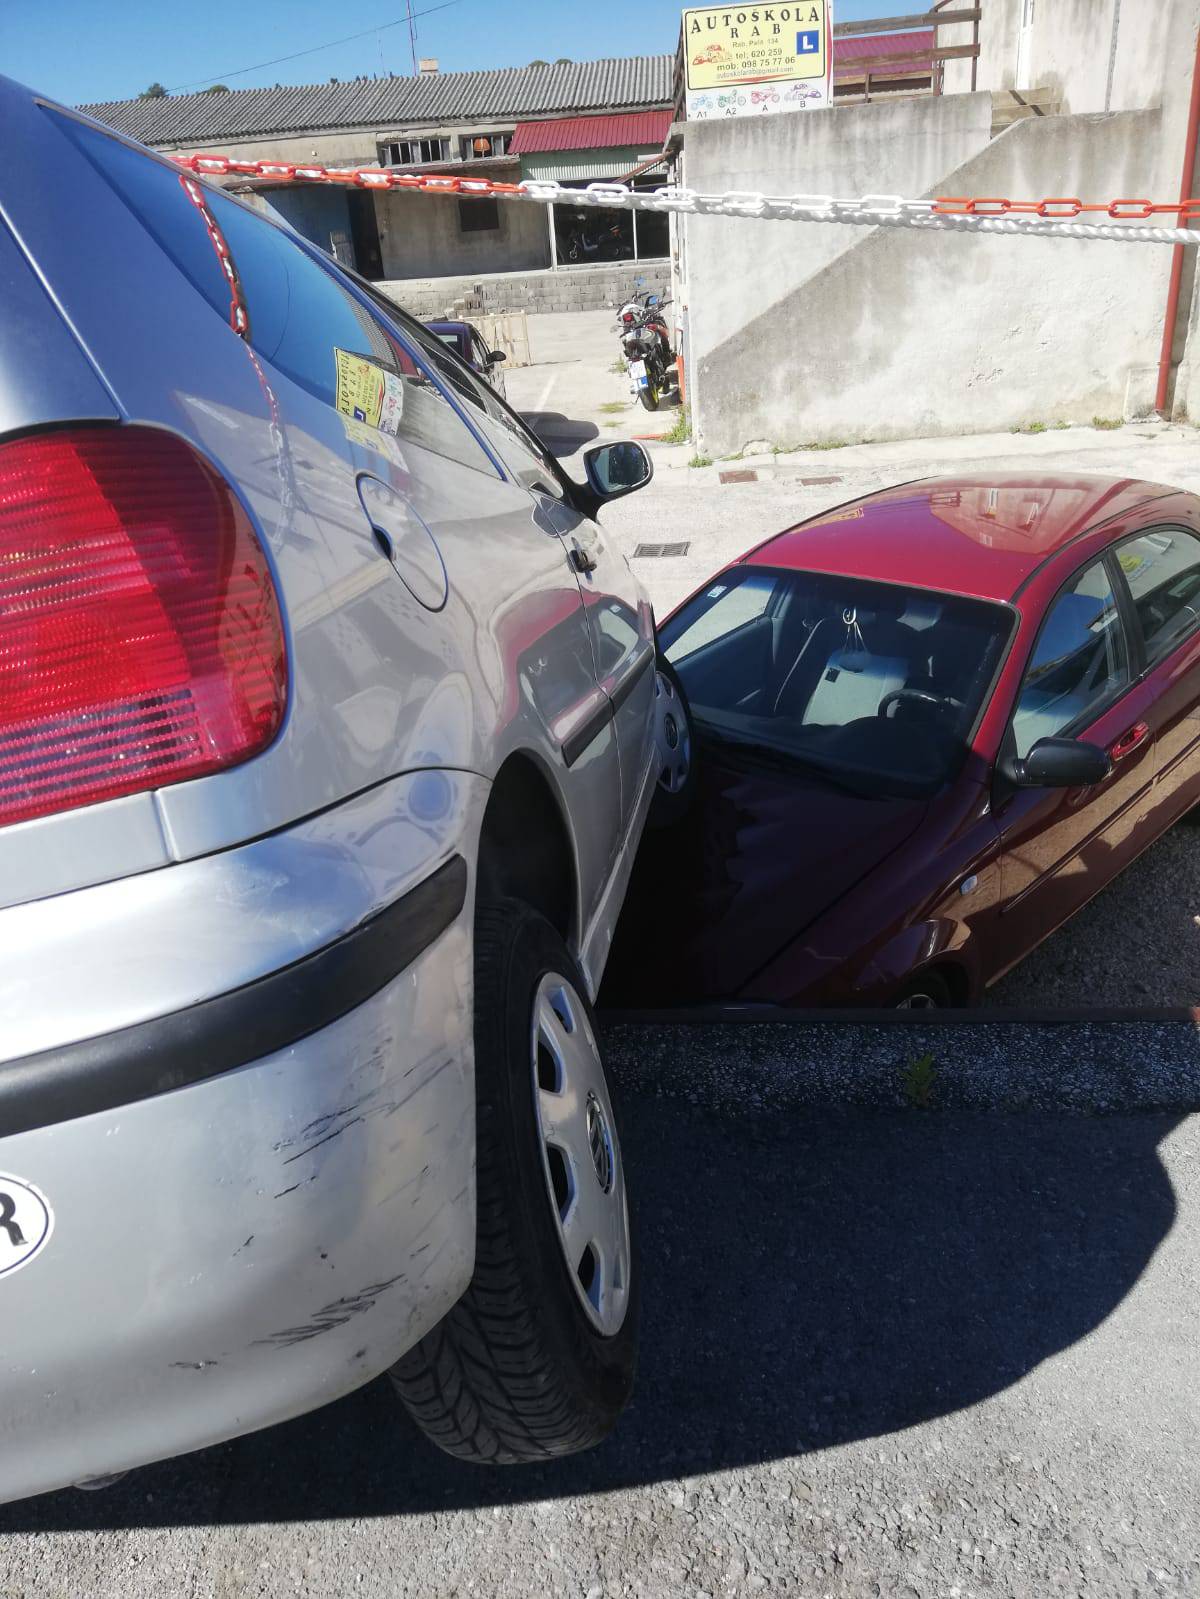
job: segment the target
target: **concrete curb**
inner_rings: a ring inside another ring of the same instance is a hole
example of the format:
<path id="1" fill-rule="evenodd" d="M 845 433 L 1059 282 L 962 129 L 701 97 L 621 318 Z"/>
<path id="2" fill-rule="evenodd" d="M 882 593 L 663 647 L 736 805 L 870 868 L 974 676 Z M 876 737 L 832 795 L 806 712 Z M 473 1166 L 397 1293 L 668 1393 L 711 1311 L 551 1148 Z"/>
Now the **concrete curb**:
<path id="1" fill-rule="evenodd" d="M 949 1028 L 915 1022 L 901 1029 L 865 1023 L 737 1022 L 604 1021 L 604 1057 L 625 1096 L 683 1100 L 724 1114 L 751 1115 L 781 1110 L 829 1108 L 1018 1111 L 1042 1110 L 1079 1115 L 1200 1110 L 1200 1028 L 1191 1020 L 1112 1022 L 969 1022 Z"/>

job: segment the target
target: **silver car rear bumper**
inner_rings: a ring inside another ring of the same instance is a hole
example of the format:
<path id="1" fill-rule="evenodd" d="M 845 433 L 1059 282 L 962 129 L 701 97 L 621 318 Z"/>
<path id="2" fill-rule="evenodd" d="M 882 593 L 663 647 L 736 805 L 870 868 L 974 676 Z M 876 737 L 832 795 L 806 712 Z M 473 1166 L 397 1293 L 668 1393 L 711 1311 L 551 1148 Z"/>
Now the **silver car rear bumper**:
<path id="1" fill-rule="evenodd" d="M 440 817 L 428 783 L 413 805 L 413 779 L 401 779 L 280 837 L 124 883 L 126 907 L 78 983 L 91 1018 L 108 982 L 115 1013 L 128 1008 L 130 987 L 158 996 L 157 1013 L 108 1032 L 62 1039 L 74 989 L 69 967 L 58 967 L 60 1006 L 43 1028 L 53 1042 L 0 1066 L 0 1176 L 34 1185 L 54 1212 L 46 1247 L 13 1270 L 10 1241 L 0 1227 L 0 1501 L 35 1493 L 203 1446 L 311 1409 L 373 1378 L 444 1314 L 470 1281 L 474 1242 L 469 869 L 486 784 L 458 773 L 442 777 Z M 146 971 L 147 932 L 187 914 L 205 867 L 210 873 L 206 940 L 229 918 L 225 979 L 214 988 L 216 948 L 206 941 L 205 992 L 181 1006 L 161 1003 L 182 972 L 169 957 Z M 54 902 L 69 948 L 87 891 L 2 914 L 8 1006 L 13 972 L 31 974 L 8 940 L 24 910 L 31 928 Z M 332 932 L 334 901 L 342 901 L 343 928 L 302 954 L 294 946 L 297 912 L 276 918 L 267 901 L 306 894 L 310 913 L 301 924 Z M 238 878 L 260 895 L 220 897 Z M 267 850 L 274 870 L 245 857 Z M 249 918 L 262 943 L 243 937 Z M 269 936 L 277 923 L 287 950 Z"/>

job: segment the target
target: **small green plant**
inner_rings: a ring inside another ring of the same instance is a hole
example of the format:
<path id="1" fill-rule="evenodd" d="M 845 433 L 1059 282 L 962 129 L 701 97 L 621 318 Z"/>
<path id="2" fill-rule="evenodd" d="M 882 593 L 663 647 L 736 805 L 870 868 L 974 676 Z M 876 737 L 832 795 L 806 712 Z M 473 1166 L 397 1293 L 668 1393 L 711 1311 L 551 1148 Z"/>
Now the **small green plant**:
<path id="1" fill-rule="evenodd" d="M 850 441 L 837 440 L 833 441 L 817 441 L 804 444 L 796 448 L 809 451 L 824 451 L 841 449 L 849 446 Z"/>
<path id="2" fill-rule="evenodd" d="M 905 1094 L 909 1104 L 918 1109 L 927 1109 L 931 1107 L 937 1074 L 931 1053 L 927 1053 L 910 1062 L 904 1071 L 902 1079 Z"/>
<path id="3" fill-rule="evenodd" d="M 627 372 L 627 364 L 622 360 L 618 359 L 612 363 L 609 370 L 612 374 L 623 375 Z"/>
<path id="4" fill-rule="evenodd" d="M 1059 418 L 1054 424 L 1055 430 L 1066 430 L 1072 425 L 1067 421 Z"/>
<path id="5" fill-rule="evenodd" d="M 739 451 L 718 458 L 723 462 L 732 462 L 744 459 L 744 451 Z"/>
<path id="6" fill-rule="evenodd" d="M 612 401 L 602 403 L 598 408 L 601 413 L 608 414 L 622 413 L 629 408 L 625 403 Z"/>
<path id="7" fill-rule="evenodd" d="M 603 426 L 608 429 L 617 429 L 621 428 L 622 424 L 620 421 L 614 420 L 608 420 L 603 423 Z"/>
<path id="8" fill-rule="evenodd" d="M 686 442 L 691 438 L 690 417 L 686 408 L 680 408 L 672 428 L 662 436 L 662 442 L 670 444 L 681 444 Z"/>
<path id="9" fill-rule="evenodd" d="M 1036 421 L 1025 424 L 1014 426 L 1009 430 L 1014 434 L 1039 434 L 1047 431 L 1047 423 L 1040 421 Z"/>
<path id="10" fill-rule="evenodd" d="M 688 466 L 694 468 L 700 468 L 709 466 L 713 464 L 712 458 L 708 456 L 700 454 L 694 454 L 688 463 Z"/>
<path id="11" fill-rule="evenodd" d="M 1116 430 L 1123 426 L 1123 418 L 1106 418 L 1095 415 L 1092 419 L 1092 427 L 1099 430 Z"/>

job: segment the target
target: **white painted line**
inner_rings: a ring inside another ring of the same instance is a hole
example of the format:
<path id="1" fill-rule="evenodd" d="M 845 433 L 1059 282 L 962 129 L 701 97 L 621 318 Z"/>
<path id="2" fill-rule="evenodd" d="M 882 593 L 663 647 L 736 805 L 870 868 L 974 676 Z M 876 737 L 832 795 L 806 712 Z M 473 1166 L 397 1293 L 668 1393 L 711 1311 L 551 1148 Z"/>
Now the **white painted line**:
<path id="1" fill-rule="evenodd" d="M 535 410 L 543 411 L 557 380 L 558 374 L 553 372 L 547 381 L 544 389 L 538 399 Z"/>

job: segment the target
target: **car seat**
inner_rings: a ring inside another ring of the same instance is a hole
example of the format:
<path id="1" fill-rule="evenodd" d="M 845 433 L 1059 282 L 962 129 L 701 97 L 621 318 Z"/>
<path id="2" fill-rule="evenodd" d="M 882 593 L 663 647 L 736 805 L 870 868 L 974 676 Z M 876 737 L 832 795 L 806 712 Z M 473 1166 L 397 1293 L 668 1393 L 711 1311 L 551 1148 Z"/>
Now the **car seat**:
<path id="1" fill-rule="evenodd" d="M 826 622 L 819 630 L 820 642 L 831 644 L 816 675 L 797 671 L 781 691 L 776 714 L 798 714 L 802 725 L 844 726 L 851 722 L 876 715 L 885 695 L 905 686 L 913 669 L 918 635 L 882 610 L 850 612 L 853 621 Z"/>

